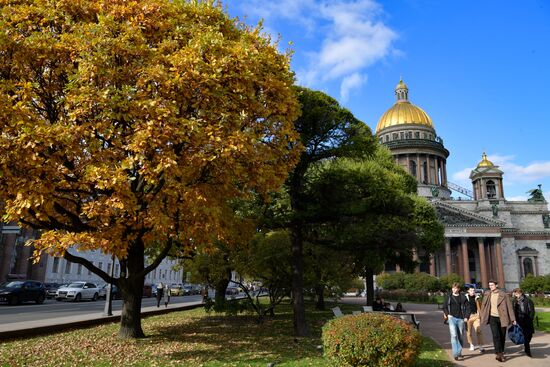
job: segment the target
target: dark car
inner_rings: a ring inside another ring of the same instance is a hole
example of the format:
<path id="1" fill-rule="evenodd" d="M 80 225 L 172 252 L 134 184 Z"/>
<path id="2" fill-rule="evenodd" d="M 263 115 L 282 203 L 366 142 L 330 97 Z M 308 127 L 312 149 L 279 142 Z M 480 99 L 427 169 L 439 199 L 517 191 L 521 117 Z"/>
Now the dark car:
<path id="1" fill-rule="evenodd" d="M 16 281 L 11 281 L 0 284 L 0 302 L 7 302 L 11 305 L 16 305 L 22 302 L 33 301 L 39 304 L 43 303 L 46 297 L 46 291 L 43 283 L 38 281 L 28 280 L 22 281 L 18 280 Z"/>
<path id="2" fill-rule="evenodd" d="M 55 298 L 57 290 L 59 289 L 61 285 L 56 283 L 44 283 L 44 285 L 46 292 L 46 298 L 50 299 L 51 298 Z"/>
<path id="3" fill-rule="evenodd" d="M 152 297 L 152 285 L 150 284 L 144 284 L 143 289 L 143 297 Z"/>

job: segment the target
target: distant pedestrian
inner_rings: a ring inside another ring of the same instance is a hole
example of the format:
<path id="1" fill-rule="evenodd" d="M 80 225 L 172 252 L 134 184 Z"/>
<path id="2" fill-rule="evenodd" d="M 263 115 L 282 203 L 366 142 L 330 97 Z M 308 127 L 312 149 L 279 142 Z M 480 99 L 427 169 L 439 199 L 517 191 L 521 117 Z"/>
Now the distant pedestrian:
<path id="1" fill-rule="evenodd" d="M 489 291 L 485 292 L 481 308 L 481 323 L 490 325 L 493 338 L 493 343 L 496 355 L 495 359 L 500 362 L 504 362 L 504 351 L 506 332 L 507 327 L 512 324 L 516 325 L 516 320 L 510 299 L 506 293 L 498 288 L 498 281 L 490 280 L 488 284 L 489 286 Z"/>
<path id="2" fill-rule="evenodd" d="M 473 334 L 475 330 L 477 337 L 478 348 L 480 352 L 484 352 L 483 344 L 484 344 L 480 321 L 479 312 L 481 308 L 481 302 L 478 295 L 477 296 L 475 292 L 475 288 L 469 286 L 468 290 L 468 294 L 466 294 L 470 309 L 470 316 L 467 322 L 467 329 L 466 331 L 467 339 L 470 345 L 470 350 L 474 351 L 476 347 L 475 346 L 473 340 Z"/>
<path id="3" fill-rule="evenodd" d="M 514 297 L 512 303 L 515 316 L 517 322 L 522 329 L 524 337 L 524 350 L 527 356 L 532 357 L 530 349 L 530 344 L 534 331 L 534 324 L 533 324 L 535 313 L 535 307 L 533 301 L 525 295 L 521 288 L 516 288 L 513 292 Z"/>
<path id="4" fill-rule="evenodd" d="M 165 305 L 166 308 L 169 302 L 170 302 L 171 294 L 170 286 L 167 283 L 164 287 L 164 290 L 163 301 Z"/>
<path id="5" fill-rule="evenodd" d="M 204 304 L 207 300 L 208 298 L 208 287 L 206 286 L 204 286 L 201 291 L 202 299 L 202 300 Z"/>
<path id="6" fill-rule="evenodd" d="M 464 326 L 470 315 L 470 309 L 469 304 L 465 296 L 460 291 L 461 287 L 459 283 L 453 283 L 450 295 L 446 295 L 443 306 L 444 318 L 448 321 L 452 350 L 454 359 L 457 360 L 462 357 L 462 351 L 464 331 Z"/>
<path id="7" fill-rule="evenodd" d="M 157 303 L 157 307 L 161 306 L 160 305 L 161 299 L 163 298 L 164 290 L 164 286 L 162 282 L 159 282 L 157 286 L 157 291 L 156 295 Z"/>
<path id="8" fill-rule="evenodd" d="M 401 303 L 397 303 L 395 309 L 396 312 L 406 312 L 406 311 L 403 307 Z"/>

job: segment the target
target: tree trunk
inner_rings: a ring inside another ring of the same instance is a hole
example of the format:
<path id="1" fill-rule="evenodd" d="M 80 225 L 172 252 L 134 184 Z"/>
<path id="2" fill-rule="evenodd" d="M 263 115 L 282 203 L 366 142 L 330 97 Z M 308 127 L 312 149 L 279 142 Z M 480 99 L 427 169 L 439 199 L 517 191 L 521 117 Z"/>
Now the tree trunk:
<path id="1" fill-rule="evenodd" d="M 373 305 L 374 295 L 374 289 L 373 270 L 367 267 L 366 269 L 365 267 L 365 273 L 366 293 L 365 291 L 366 297 L 366 305 L 371 306 Z"/>
<path id="2" fill-rule="evenodd" d="M 325 288 L 324 284 L 318 284 L 315 289 L 316 295 L 317 295 L 316 308 L 318 310 L 325 310 L 324 290 Z"/>
<path id="3" fill-rule="evenodd" d="M 141 308 L 143 292 L 144 276 L 142 272 L 144 268 L 144 246 L 140 237 L 129 246 L 127 257 L 125 258 L 126 267 L 121 267 L 121 274 L 116 285 L 120 288 L 121 293 L 123 300 L 123 307 L 121 313 L 121 321 L 119 333 L 119 338 L 143 338 L 145 335 L 141 327 Z"/>
<path id="4" fill-rule="evenodd" d="M 123 301 L 123 306 L 121 314 L 121 321 L 119 333 L 119 338 L 143 338 L 145 335 L 141 327 L 141 308 L 143 292 L 143 278 L 139 279 L 133 279 L 131 282 L 130 279 L 121 279 L 119 283 Z"/>
<path id="5" fill-rule="evenodd" d="M 295 336 L 308 336 L 308 332 L 305 314 L 305 308 L 303 290 L 303 243 L 301 235 L 301 230 L 299 225 L 292 225 L 292 290 L 293 312 L 293 323 Z"/>
<path id="6" fill-rule="evenodd" d="M 229 279 L 220 279 L 215 285 L 215 309 L 219 310 L 223 309 L 226 301 L 225 295 L 226 293 L 227 287 L 229 283 Z"/>

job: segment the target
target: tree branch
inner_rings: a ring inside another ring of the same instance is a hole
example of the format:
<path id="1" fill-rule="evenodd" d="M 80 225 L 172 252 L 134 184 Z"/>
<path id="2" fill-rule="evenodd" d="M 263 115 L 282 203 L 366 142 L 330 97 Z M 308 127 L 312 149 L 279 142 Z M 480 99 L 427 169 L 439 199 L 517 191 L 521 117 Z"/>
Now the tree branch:
<path id="1" fill-rule="evenodd" d="M 63 257 L 67 260 L 74 263 L 81 264 L 87 269 L 102 278 L 105 282 L 113 284 L 118 285 L 118 279 L 111 276 L 102 270 L 96 267 L 93 263 L 86 259 L 82 257 L 78 256 L 72 254 L 65 250 Z"/>

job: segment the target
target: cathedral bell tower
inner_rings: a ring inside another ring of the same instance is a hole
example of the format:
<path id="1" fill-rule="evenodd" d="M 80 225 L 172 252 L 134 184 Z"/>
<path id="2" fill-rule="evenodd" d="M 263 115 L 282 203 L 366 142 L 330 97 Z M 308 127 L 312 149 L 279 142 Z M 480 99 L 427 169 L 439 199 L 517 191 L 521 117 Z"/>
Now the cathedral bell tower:
<path id="1" fill-rule="evenodd" d="M 504 200 L 503 182 L 502 179 L 503 172 L 489 160 L 488 160 L 485 151 L 482 156 L 482 160 L 478 163 L 477 167 L 471 172 L 470 177 L 473 186 L 474 200 Z"/>

